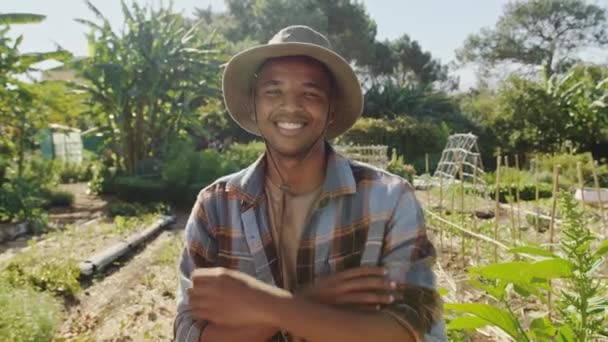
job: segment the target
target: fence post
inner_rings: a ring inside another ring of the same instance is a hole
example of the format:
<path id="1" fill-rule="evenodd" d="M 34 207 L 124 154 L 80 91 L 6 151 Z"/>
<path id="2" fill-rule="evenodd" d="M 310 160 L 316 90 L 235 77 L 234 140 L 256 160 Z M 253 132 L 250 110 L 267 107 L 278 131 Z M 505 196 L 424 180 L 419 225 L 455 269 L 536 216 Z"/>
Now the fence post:
<path id="1" fill-rule="evenodd" d="M 498 153 L 497 158 L 496 178 L 495 191 L 495 216 L 494 239 L 498 242 L 499 215 L 499 211 L 500 207 L 499 203 L 500 189 L 500 173 L 501 157 Z M 494 246 L 494 262 L 497 263 L 498 261 L 498 253 L 497 248 L 498 247 Z"/>

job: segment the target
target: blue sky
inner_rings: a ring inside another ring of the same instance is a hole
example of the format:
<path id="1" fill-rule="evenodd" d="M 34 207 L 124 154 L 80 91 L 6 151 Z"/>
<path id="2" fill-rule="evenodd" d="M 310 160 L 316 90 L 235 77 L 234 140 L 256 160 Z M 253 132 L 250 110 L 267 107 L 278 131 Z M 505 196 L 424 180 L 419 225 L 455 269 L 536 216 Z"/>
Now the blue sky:
<path id="1" fill-rule="evenodd" d="M 463 42 L 468 34 L 476 32 L 484 26 L 493 26 L 508 0 L 363 0 L 370 15 L 377 23 L 378 31 L 377 40 L 394 39 L 405 33 L 414 39 L 419 41 L 424 50 L 430 51 L 435 58 L 439 59 L 446 64 L 454 59 L 454 52 Z M 77 18 L 95 19 L 93 15 L 88 9 L 83 0 L 1 0 L 0 5 L 0 12 L 29 12 L 47 15 L 47 19 L 41 24 L 15 26 L 12 30 L 15 35 L 24 34 L 23 52 L 53 50 L 56 43 L 78 55 L 86 55 L 87 48 L 85 37 L 86 28 L 72 19 Z M 211 6 L 217 12 L 225 9 L 224 0 L 174 0 L 174 9 L 190 15 L 194 8 Z M 93 0 L 94 5 L 111 21 L 114 27 L 121 27 L 122 15 L 119 0 Z M 456 71 L 461 78 L 461 90 L 474 85 L 475 77 L 472 67 Z M 599 51 L 590 51 L 590 58 L 605 62 L 606 54 Z M 593 2 L 608 8 L 608 0 L 598 0 Z M 136 0 L 145 4 L 148 0 Z M 158 0 L 151 2 L 158 5 Z"/>

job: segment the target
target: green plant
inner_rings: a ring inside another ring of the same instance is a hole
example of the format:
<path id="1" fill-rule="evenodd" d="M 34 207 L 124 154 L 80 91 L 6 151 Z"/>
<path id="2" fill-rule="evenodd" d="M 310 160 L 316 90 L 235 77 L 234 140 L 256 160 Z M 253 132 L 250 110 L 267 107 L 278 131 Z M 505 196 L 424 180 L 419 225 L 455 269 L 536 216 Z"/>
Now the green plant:
<path id="1" fill-rule="evenodd" d="M 26 179 L 17 177 L 9 182 L 3 184 L 0 193 L 0 221 L 9 221 L 13 220 L 20 221 L 25 221 L 31 224 L 36 232 L 46 225 L 46 215 L 41 209 L 46 202 L 41 184 L 38 183 L 36 179 Z"/>
<path id="2" fill-rule="evenodd" d="M 112 217 L 118 216 L 131 217 L 138 216 L 149 213 L 160 213 L 165 214 L 169 212 L 170 210 L 169 206 L 163 203 L 157 202 L 144 203 L 134 202 L 126 202 L 121 201 L 110 203 L 107 208 L 108 215 Z"/>
<path id="3" fill-rule="evenodd" d="M 116 174 L 116 167 L 111 167 L 104 162 L 100 167 L 93 169 L 93 174 L 91 179 L 88 184 L 89 189 L 92 193 L 100 195 L 105 194 L 110 194 L 113 190 L 112 185 L 114 181 Z"/>
<path id="4" fill-rule="evenodd" d="M 50 341 L 61 324 L 63 313 L 63 309 L 61 303 L 50 294 L 37 291 L 28 287 L 14 287 L 4 283 L 0 283 L 0 321 L 0 340 L 5 341 L 25 342 L 28 341 Z"/>
<path id="5" fill-rule="evenodd" d="M 451 330 L 474 330 L 490 325 L 498 327 L 516 341 L 579 341 L 583 342 L 597 339 L 602 335 L 605 339 L 604 320 L 608 311 L 608 303 L 605 283 L 597 274 L 608 250 L 608 242 L 604 241 L 594 250 L 591 246 L 595 239 L 592 235 L 570 193 L 562 192 L 560 203 L 564 223 L 560 231 L 560 251 L 555 252 L 535 246 L 524 246 L 513 248 L 509 252 L 536 259 L 532 261 L 519 261 L 494 264 L 468 269 L 474 286 L 484 291 L 498 305 L 482 303 L 462 303 L 446 304 L 445 308 L 453 315 L 448 327 Z M 558 297 L 558 314 L 552 321 L 545 317 L 534 318 L 524 325 L 525 317 L 519 317 L 513 307 L 512 297 L 520 297 L 525 299 L 531 297 L 547 305 L 547 295 L 557 292 L 551 284 L 551 279 L 564 285 Z"/>
<path id="6" fill-rule="evenodd" d="M 64 184 L 68 183 L 85 182 L 92 180 L 95 173 L 96 166 L 93 162 L 79 164 L 73 163 L 61 163 L 61 162 L 57 164 L 59 181 Z"/>
<path id="7" fill-rule="evenodd" d="M 74 194 L 68 191 L 49 191 L 48 196 L 48 206 L 72 206 L 74 202 L 75 197 Z"/>
<path id="8" fill-rule="evenodd" d="M 59 295 L 68 296 L 74 296 L 80 289 L 80 285 L 79 281 L 80 271 L 76 260 L 59 256 L 47 256 L 42 260 L 33 253 L 24 253 L 13 258 L 0 273 L 0 279 L 15 287 L 21 287 L 23 286 Z"/>
<path id="9" fill-rule="evenodd" d="M 265 149 L 265 143 L 258 141 L 254 141 L 246 144 L 232 144 L 223 152 L 222 156 L 226 159 L 227 163 L 234 171 L 242 169 L 248 166 L 254 162 L 260 155 L 264 153 Z"/>
<path id="10" fill-rule="evenodd" d="M 409 181 L 413 185 L 413 178 L 416 173 L 415 169 L 412 165 L 404 164 L 403 156 L 398 156 L 397 151 L 394 147 L 391 154 L 391 158 L 388 163 L 386 169 L 387 171 L 402 177 Z"/>

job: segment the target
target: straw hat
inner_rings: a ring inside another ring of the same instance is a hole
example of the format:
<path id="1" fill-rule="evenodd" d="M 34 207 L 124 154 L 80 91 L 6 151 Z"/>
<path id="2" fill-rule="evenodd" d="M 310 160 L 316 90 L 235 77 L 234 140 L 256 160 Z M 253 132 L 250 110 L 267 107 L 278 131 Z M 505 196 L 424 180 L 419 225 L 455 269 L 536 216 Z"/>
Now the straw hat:
<path id="1" fill-rule="evenodd" d="M 315 59 L 326 65 L 334 77 L 336 86 L 335 100 L 332 106 L 334 113 L 333 122 L 329 124 L 326 135 L 326 139 L 332 139 L 342 134 L 351 127 L 362 113 L 363 105 L 363 96 L 360 84 L 354 71 L 347 61 L 331 49 L 331 46 L 327 38 L 318 32 L 306 26 L 289 26 L 278 32 L 267 44 L 254 47 L 246 50 L 236 55 L 227 63 L 223 77 L 223 90 L 226 107 L 232 118 L 245 130 L 256 135 L 260 135 L 254 116 L 252 96 L 252 90 L 254 75 L 266 59 L 288 56 L 307 56 Z"/>

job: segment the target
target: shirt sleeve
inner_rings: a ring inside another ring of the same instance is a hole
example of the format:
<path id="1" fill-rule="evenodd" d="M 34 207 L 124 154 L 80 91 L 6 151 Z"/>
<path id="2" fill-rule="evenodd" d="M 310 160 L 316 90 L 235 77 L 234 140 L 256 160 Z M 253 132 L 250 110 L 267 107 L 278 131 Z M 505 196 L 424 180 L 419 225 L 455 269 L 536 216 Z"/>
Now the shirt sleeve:
<path id="1" fill-rule="evenodd" d="M 185 246 L 180 259 L 179 268 L 179 279 L 177 301 L 177 313 L 174 323 L 174 340 L 180 342 L 198 342 L 203 329 L 207 323 L 206 321 L 199 321 L 193 318 L 187 293 L 187 289 L 192 287 L 191 276 L 192 271 L 197 268 L 208 267 L 213 267 L 216 263 L 218 247 L 217 242 L 209 230 L 206 215 L 202 204 L 199 197 L 193 208 L 185 229 Z"/>
<path id="2" fill-rule="evenodd" d="M 389 268 L 389 272 L 396 272 L 400 284 L 395 303 L 386 307 L 382 311 L 395 319 L 414 334 L 418 340 L 431 341 L 447 341 L 444 323 L 442 317 L 442 306 L 440 297 L 436 287 L 435 277 L 432 267 L 436 259 L 436 252 L 434 247 L 427 237 L 423 211 L 410 184 L 405 184 L 387 228 L 381 260 L 381 264 Z"/>

